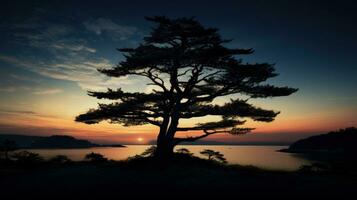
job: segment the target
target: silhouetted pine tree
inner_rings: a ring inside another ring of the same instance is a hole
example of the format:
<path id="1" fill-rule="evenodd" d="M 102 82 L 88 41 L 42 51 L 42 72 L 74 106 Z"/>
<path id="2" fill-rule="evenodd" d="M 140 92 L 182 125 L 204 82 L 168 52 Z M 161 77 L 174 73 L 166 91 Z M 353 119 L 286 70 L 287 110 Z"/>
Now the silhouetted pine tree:
<path id="1" fill-rule="evenodd" d="M 242 62 L 238 56 L 252 54 L 252 49 L 227 48 L 223 45 L 231 41 L 222 39 L 216 28 L 206 28 L 193 18 L 185 18 L 171 19 L 164 17 L 147 17 L 146 19 L 157 25 L 138 47 L 117 49 L 124 54 L 126 59 L 111 69 L 99 69 L 101 73 L 111 77 L 121 77 L 131 75 L 142 77 L 150 81 L 150 85 L 154 85 L 157 88 L 150 93 L 144 93 L 143 89 L 139 92 L 126 92 L 119 88 L 118 90 L 109 89 L 105 92 L 98 92 L 88 91 L 89 95 L 101 99 L 117 100 L 117 102 L 109 104 L 99 104 L 98 109 L 91 109 L 87 113 L 77 116 L 76 121 L 83 122 L 90 124 L 97 123 L 103 120 L 108 120 L 112 123 L 118 123 L 128 126 L 150 124 L 158 126 L 160 130 L 158 134 L 156 155 L 161 156 L 169 156 L 173 151 L 174 146 L 182 142 L 192 142 L 216 133 L 243 134 L 253 129 L 239 127 L 244 124 L 243 117 L 250 118 L 256 121 L 271 122 L 280 112 L 256 107 L 248 103 L 248 98 L 263 98 L 289 95 L 297 91 L 297 89 L 286 87 L 278 87 L 263 83 L 268 79 L 278 75 L 275 71 L 273 65 L 266 63 L 259 63 L 251 64 Z M 191 127 L 179 127 L 179 120 L 207 116 L 207 115 L 220 116 L 222 120 L 204 123 L 199 123 Z M 202 131 L 202 135 L 184 138 L 175 137 L 176 131 Z M 222 105 L 212 103 L 216 98 L 240 93 Z"/>
<path id="2" fill-rule="evenodd" d="M 201 154 L 208 157 L 208 160 L 213 160 L 223 163 L 227 163 L 226 159 L 223 154 L 218 151 L 210 150 L 211 149 L 206 149 L 200 152 L 200 154 Z"/>

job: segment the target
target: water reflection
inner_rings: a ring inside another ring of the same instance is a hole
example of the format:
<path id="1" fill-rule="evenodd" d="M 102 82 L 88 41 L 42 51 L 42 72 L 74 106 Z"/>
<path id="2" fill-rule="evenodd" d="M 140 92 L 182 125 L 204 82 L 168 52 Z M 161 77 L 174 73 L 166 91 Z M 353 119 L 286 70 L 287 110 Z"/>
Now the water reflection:
<path id="1" fill-rule="evenodd" d="M 202 156 L 198 153 L 204 149 L 210 149 L 218 151 L 224 154 L 230 164 L 251 165 L 268 169 L 291 170 L 297 170 L 302 165 L 309 164 L 311 162 L 301 157 L 294 156 L 288 153 L 276 152 L 280 149 L 287 147 L 283 146 L 202 146 L 204 145 L 190 146 L 183 145 L 176 148 L 186 148 L 188 149 L 197 156 Z M 102 154 L 109 159 L 118 160 L 122 160 L 134 155 L 141 154 L 145 149 L 149 147 L 148 145 L 129 145 L 125 148 L 102 147 L 98 148 L 76 149 L 44 149 L 28 150 L 37 153 L 46 158 L 50 158 L 59 154 L 68 156 L 71 159 L 77 161 L 82 160 L 87 153 L 94 152 Z"/>

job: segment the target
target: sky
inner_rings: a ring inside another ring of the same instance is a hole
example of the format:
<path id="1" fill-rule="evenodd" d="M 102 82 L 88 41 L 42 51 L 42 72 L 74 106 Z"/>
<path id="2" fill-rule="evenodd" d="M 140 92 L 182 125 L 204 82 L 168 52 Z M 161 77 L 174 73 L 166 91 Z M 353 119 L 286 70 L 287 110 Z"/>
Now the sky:
<path id="1" fill-rule="evenodd" d="M 141 80 L 134 77 L 110 78 L 99 73 L 97 69 L 113 66 L 125 58 L 115 48 L 136 47 L 149 32 L 153 25 L 144 19 L 145 16 L 194 17 L 206 26 L 219 28 L 222 36 L 234 40 L 226 46 L 242 48 L 253 48 L 256 53 L 241 58 L 247 62 L 265 62 L 274 63 L 279 76 L 270 81 L 277 85 L 299 88 L 298 92 L 288 97 L 261 99 L 256 99 L 250 102 L 264 108 L 282 111 L 280 115 L 272 123 L 259 123 L 248 121 L 247 125 L 256 128 L 252 133 L 243 136 L 213 135 L 206 140 L 234 143 L 264 142 L 268 143 L 291 142 L 300 138 L 346 127 L 357 126 L 357 62 L 355 58 L 357 42 L 356 5 L 353 1 L 250 1 L 184 1 L 106 1 L 16 1 L 2 2 L 0 10 L 0 134 L 54 135 L 63 134 L 105 143 L 117 142 L 139 144 L 154 140 L 158 129 L 149 125 L 133 127 L 125 127 L 105 122 L 94 125 L 90 125 L 74 122 L 75 116 L 97 106 L 98 100 L 87 95 L 87 90 L 102 90 L 121 87 L 129 91 L 147 91 L 151 89 Z M 181 124 L 191 124 L 205 119 L 180 121 Z"/>

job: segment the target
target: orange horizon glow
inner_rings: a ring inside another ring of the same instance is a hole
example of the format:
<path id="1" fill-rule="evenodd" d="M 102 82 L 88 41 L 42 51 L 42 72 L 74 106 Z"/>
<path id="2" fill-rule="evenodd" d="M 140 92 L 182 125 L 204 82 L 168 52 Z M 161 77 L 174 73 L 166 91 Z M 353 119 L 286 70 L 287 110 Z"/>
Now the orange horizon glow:
<path id="1" fill-rule="evenodd" d="M 91 125 L 75 122 L 74 117 L 57 117 L 48 115 L 34 115 L 14 113 L 2 113 L 0 116 L 0 126 L 3 134 L 12 130 L 17 130 L 21 133 L 32 135 L 51 135 L 62 134 L 97 141 L 145 144 L 156 139 L 158 128 L 151 125 L 128 127 L 124 127 L 117 124 L 111 124 L 104 122 L 97 124 Z M 260 134 L 268 134 L 285 133 L 287 138 L 289 134 L 296 133 L 304 134 L 309 133 L 319 133 L 326 132 L 356 125 L 357 120 L 351 112 L 348 112 L 348 109 L 340 109 L 337 116 L 344 115 L 344 117 L 336 117 L 336 114 L 328 113 L 312 113 L 300 116 L 288 115 L 283 113 L 278 116 L 275 121 L 268 123 L 259 123 L 248 120 L 245 126 L 257 128 L 249 135 Z M 216 140 L 229 142 L 245 140 L 247 138 L 227 135 L 225 134 L 211 135 L 205 140 Z M 190 132 L 178 132 L 176 137 L 184 137 L 198 135 L 202 133 L 198 131 L 192 131 Z M 190 120 L 190 122 L 183 121 L 181 126 L 187 126 L 196 124 L 194 120 Z M 214 118 L 206 117 L 207 121 Z M 272 142 L 275 139 L 271 138 Z M 143 137 L 145 135 L 145 141 Z"/>

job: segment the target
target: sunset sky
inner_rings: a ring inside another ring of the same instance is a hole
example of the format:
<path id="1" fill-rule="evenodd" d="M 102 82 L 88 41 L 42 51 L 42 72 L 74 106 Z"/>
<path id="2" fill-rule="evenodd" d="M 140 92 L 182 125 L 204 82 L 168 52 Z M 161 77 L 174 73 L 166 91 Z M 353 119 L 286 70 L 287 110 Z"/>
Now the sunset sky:
<path id="1" fill-rule="evenodd" d="M 222 37 L 235 39 L 229 45 L 230 47 L 253 48 L 256 53 L 241 58 L 248 62 L 265 62 L 274 63 L 279 74 L 271 83 L 299 88 L 298 92 L 290 96 L 271 99 L 257 99 L 250 102 L 262 107 L 281 111 L 280 115 L 272 123 L 257 123 L 248 121 L 247 126 L 256 128 L 254 132 L 245 136 L 214 135 L 206 140 L 226 142 L 290 142 L 305 136 L 357 125 L 357 63 L 356 58 L 357 36 L 357 6 L 351 1 L 339 1 L 335 4 L 304 1 L 277 1 L 273 3 L 266 1 L 218 1 L 214 3 L 209 1 L 139 1 L 134 0 L 127 2 L 116 1 L 110 2 L 100 1 L 100 3 L 55 1 L 48 3 L 44 1 L 1 3 L 0 14 L 0 134 L 52 135 L 57 134 L 64 134 L 106 143 L 145 143 L 155 139 L 157 128 L 150 126 L 124 127 L 103 122 L 95 125 L 90 125 L 74 122 L 75 116 L 97 106 L 98 100 L 87 95 L 86 90 L 102 90 L 120 87 L 127 91 L 147 91 L 151 89 L 136 77 L 108 78 L 95 69 L 112 66 L 125 58 L 115 49 L 122 47 L 134 47 L 139 44 L 142 38 L 149 34 L 152 24 L 145 20 L 143 16 L 164 15 L 170 17 L 189 17 L 194 16 L 205 26 L 219 28 Z M 198 120 L 180 121 L 187 125 L 198 122 Z M 207 118 L 201 120 L 211 120 Z"/>

